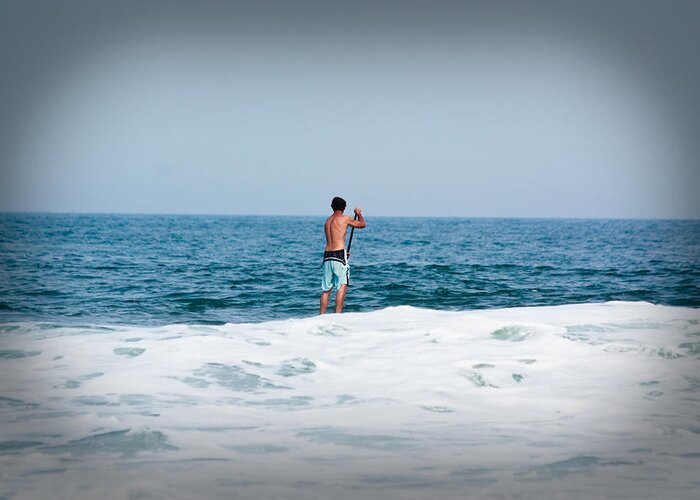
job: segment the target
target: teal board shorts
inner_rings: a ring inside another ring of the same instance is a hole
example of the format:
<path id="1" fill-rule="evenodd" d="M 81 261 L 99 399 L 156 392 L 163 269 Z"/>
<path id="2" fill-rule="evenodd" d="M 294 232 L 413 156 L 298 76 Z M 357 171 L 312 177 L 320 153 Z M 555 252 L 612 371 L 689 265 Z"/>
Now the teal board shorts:
<path id="1" fill-rule="evenodd" d="M 349 281 L 349 266 L 346 259 L 344 250 L 328 251 L 324 252 L 322 286 L 322 290 L 327 293 L 334 287 L 338 288 L 342 285 L 348 285 Z"/>

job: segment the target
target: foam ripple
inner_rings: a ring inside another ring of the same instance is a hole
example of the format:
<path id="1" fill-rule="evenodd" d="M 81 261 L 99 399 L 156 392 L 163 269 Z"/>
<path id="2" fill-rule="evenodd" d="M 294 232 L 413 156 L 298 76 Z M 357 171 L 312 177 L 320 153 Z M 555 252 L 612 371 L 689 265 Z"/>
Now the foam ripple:
<path id="1" fill-rule="evenodd" d="M 635 302 L 604 303 L 457 312 L 439 311 L 402 306 L 369 313 L 353 313 L 250 324 L 95 327 L 21 323 L 0 326 L 0 462 L 0 497 L 39 498 L 51 491 L 54 498 L 120 498 L 143 495 L 178 498 L 223 497 L 233 494 L 241 498 L 324 498 L 331 489 L 335 498 L 404 498 L 408 491 L 427 493 L 433 498 L 547 497 L 552 495 L 630 498 L 691 498 L 700 461 L 697 415 L 700 363 L 696 339 L 700 310 Z"/>

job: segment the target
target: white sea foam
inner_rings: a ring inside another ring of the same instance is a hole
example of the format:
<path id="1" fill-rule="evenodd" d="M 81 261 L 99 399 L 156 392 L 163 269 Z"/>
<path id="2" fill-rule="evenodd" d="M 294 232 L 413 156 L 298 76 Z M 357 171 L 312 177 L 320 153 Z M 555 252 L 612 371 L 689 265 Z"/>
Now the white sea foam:
<path id="1" fill-rule="evenodd" d="M 38 323 L 5 324 L 0 335 L 0 497 L 19 498 L 567 498 L 694 498 L 700 486 L 696 473 L 700 465 L 700 310 L 615 301 L 610 303 L 449 313 L 401 306 L 380 311 L 250 324 L 215 326 L 172 325 L 161 327 L 61 327 Z"/>

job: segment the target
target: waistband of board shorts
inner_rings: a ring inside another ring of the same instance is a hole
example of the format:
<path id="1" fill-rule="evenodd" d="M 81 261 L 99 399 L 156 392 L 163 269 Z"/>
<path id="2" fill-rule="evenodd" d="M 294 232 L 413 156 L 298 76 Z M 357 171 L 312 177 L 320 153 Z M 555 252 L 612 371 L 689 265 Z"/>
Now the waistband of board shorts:
<path id="1" fill-rule="evenodd" d="M 323 262 L 329 261 L 338 261 L 346 265 L 346 258 L 345 249 L 339 249 L 341 250 L 324 251 Z"/>

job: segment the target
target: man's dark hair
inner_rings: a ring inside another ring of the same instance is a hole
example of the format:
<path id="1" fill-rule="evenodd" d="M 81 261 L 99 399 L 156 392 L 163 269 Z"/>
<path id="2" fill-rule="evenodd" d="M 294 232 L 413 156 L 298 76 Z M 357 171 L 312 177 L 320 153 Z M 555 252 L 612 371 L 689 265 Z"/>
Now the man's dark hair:
<path id="1" fill-rule="evenodd" d="M 339 197 L 334 197 L 331 204 L 331 208 L 335 211 L 337 210 L 344 211 L 346 207 L 346 201 L 343 199 Z"/>

